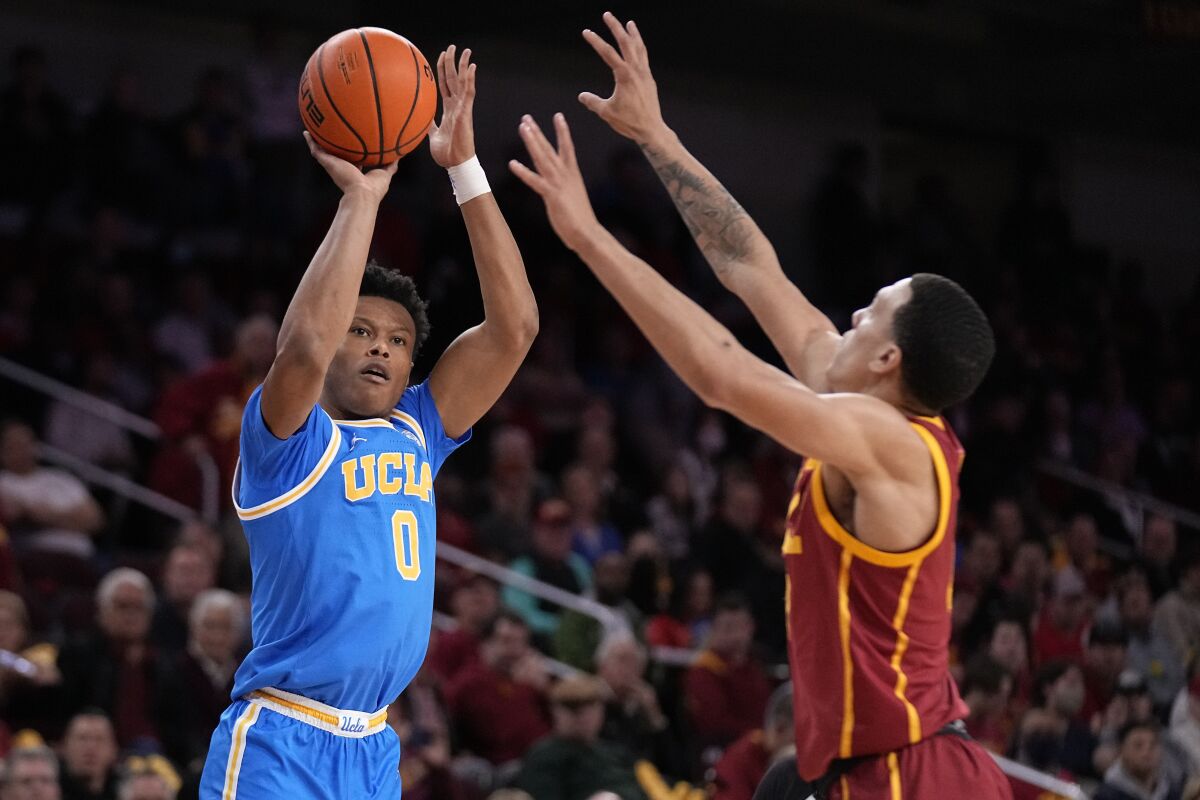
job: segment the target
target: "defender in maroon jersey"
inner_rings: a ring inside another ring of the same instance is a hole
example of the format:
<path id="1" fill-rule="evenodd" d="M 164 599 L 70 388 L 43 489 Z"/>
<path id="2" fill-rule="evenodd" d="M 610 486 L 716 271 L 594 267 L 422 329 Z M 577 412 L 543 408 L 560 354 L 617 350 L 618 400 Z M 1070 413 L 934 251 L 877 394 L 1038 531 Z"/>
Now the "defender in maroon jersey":
<path id="1" fill-rule="evenodd" d="M 981 381 L 995 352 L 992 332 L 983 311 L 961 287 L 940 275 L 919 274 L 880 289 L 844 335 L 785 277 L 772 246 L 748 215 L 663 122 L 644 43 L 635 25 L 604 16 L 617 48 L 589 30 L 583 36 L 613 70 L 616 86 L 608 99 L 584 92 L 579 101 L 643 149 L 719 279 L 746 303 L 787 363 L 790 375 L 753 356 L 719 323 L 630 252 L 597 221 L 588 199 L 564 116 L 555 116 L 557 147 L 552 146 L 530 116 L 518 128 L 533 167 L 512 161 L 513 172 L 541 196 L 556 234 L 586 263 L 677 373 L 708 405 L 725 410 L 807 458 L 792 504 L 784 549 L 790 584 L 786 595 L 798 754 L 795 761 L 771 769 L 755 797 L 775 800 L 816 796 L 843 799 L 1012 798 L 1008 783 L 982 747 L 969 740 L 959 721 L 967 712 L 947 671 L 953 542 L 961 448 L 940 413 L 969 396 Z M 784 143 L 775 161 L 787 158 Z"/>

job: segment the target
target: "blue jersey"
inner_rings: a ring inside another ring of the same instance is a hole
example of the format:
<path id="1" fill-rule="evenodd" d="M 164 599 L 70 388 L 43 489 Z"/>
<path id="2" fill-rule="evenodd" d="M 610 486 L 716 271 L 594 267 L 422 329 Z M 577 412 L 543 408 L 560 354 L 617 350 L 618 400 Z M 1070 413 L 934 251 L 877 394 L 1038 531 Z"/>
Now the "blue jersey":
<path id="1" fill-rule="evenodd" d="M 446 435 L 427 383 L 407 388 L 389 420 L 336 421 L 315 405 L 301 429 L 284 441 L 274 436 L 262 420 L 260 387 L 251 395 L 242 418 L 240 462 L 234 476 L 233 495 L 249 546 L 253 578 L 251 603 L 253 648 L 237 672 L 232 694 L 235 699 L 269 686 L 340 708 L 375 710 L 392 703 L 420 668 L 428 645 L 433 605 L 436 521 L 433 480 L 445 458 L 471 434 L 453 440 Z"/>

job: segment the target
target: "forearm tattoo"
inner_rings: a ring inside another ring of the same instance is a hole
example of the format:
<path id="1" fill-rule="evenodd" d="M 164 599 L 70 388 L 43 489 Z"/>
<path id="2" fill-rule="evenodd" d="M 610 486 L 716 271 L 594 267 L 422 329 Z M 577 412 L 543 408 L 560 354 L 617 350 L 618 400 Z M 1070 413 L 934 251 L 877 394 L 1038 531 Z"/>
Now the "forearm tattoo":
<path id="1" fill-rule="evenodd" d="M 650 147 L 643 147 L 645 154 L 662 181 L 700 249 L 719 276 L 727 274 L 735 262 L 747 260 L 753 249 L 753 242 L 756 232 L 754 224 L 745 211 L 721 184 L 714 179 L 708 179 L 690 170 L 680 162 L 669 158 Z"/>

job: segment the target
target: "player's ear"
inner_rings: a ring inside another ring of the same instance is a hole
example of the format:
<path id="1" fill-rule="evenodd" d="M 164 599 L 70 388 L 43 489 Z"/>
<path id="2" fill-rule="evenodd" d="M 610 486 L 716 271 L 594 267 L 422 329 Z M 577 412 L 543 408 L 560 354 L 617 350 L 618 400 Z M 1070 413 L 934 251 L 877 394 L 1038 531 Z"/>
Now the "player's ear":
<path id="1" fill-rule="evenodd" d="M 872 371 L 881 376 L 890 373 L 899 369 L 902 358 L 902 353 L 898 345 L 894 342 L 889 342 L 881 348 L 870 362 L 869 367 Z"/>

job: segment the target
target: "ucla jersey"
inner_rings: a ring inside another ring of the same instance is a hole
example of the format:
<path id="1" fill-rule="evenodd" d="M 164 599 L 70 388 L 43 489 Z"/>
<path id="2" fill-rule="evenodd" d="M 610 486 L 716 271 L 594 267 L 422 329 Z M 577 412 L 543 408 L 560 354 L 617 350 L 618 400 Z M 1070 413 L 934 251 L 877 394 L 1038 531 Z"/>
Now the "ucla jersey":
<path id="1" fill-rule="evenodd" d="M 380 709 L 395 700 L 423 662 L 429 638 L 433 603 L 436 523 L 433 480 L 445 458 L 471 435 L 452 440 L 446 435 L 427 383 L 407 388 L 389 420 L 336 421 L 315 405 L 302 428 L 286 440 L 276 438 L 262 421 L 260 387 L 251 395 L 243 415 L 240 462 L 234 476 L 233 497 L 249 546 L 253 577 L 251 601 L 253 648 L 235 675 L 234 699 L 269 686 L 339 708 Z"/>

